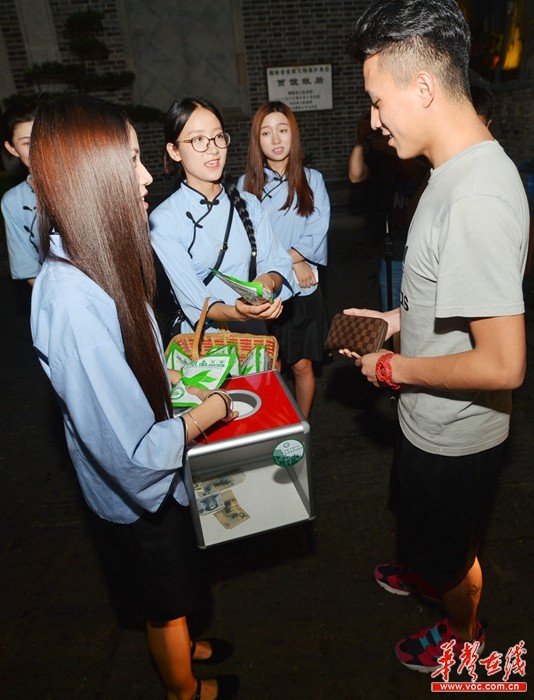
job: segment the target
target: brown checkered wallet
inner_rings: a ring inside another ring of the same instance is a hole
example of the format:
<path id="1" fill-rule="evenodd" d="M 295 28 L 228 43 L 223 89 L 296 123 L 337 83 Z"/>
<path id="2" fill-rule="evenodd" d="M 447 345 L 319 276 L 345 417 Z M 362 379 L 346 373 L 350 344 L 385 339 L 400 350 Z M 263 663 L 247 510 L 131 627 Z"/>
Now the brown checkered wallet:
<path id="1" fill-rule="evenodd" d="M 333 318 L 326 341 L 325 346 L 330 353 L 342 349 L 347 349 L 362 355 L 376 352 L 381 349 L 385 340 L 388 328 L 387 322 L 381 318 L 361 316 L 353 316 L 338 312 Z"/>

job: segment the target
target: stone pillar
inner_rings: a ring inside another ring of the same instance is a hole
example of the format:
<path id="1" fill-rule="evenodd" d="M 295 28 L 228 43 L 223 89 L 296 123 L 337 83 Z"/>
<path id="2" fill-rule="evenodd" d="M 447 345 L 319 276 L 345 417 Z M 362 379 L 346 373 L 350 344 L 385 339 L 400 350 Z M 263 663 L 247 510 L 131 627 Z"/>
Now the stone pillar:
<path id="1" fill-rule="evenodd" d="M 47 62 L 60 61 L 60 55 L 55 28 L 48 0 L 16 0 L 16 7 L 29 65 Z"/>

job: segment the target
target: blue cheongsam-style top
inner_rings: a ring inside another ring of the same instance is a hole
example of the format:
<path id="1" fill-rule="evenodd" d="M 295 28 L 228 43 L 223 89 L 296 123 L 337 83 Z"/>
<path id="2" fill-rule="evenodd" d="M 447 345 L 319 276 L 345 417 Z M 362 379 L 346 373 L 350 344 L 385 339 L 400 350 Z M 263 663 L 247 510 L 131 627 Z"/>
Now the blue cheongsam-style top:
<path id="1" fill-rule="evenodd" d="M 200 193 L 183 182 L 180 188 L 159 205 L 150 216 L 150 224 L 152 245 L 166 272 L 186 318 L 184 330 L 193 329 L 198 320 L 205 298 L 211 296 L 211 303 L 218 301 L 233 305 L 239 295 L 215 276 L 206 286 L 203 282 L 217 261 L 229 219 L 230 201 L 224 188 L 212 203 Z M 286 280 L 279 293 L 285 300 L 293 294 L 290 284 L 292 269 L 291 258 L 273 233 L 268 217 L 256 197 L 243 192 L 250 219 L 254 227 L 257 247 L 257 276 L 270 272 L 277 272 Z M 225 254 L 219 269 L 224 273 L 242 280 L 248 280 L 251 246 L 243 224 L 238 214 L 234 211 Z"/>

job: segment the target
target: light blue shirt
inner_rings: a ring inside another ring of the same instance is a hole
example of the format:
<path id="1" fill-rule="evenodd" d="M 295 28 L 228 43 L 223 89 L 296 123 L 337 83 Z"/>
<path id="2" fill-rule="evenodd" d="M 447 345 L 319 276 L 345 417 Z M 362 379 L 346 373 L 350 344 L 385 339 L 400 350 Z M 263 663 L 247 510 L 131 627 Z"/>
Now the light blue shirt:
<path id="1" fill-rule="evenodd" d="M 264 168 L 267 179 L 261 199 L 262 205 L 267 213 L 274 232 L 282 244 L 285 250 L 294 249 L 308 262 L 314 265 L 327 265 L 327 237 L 330 220 L 330 204 L 328 195 L 322 175 L 316 170 L 305 168 L 305 173 L 314 197 L 314 210 L 308 217 L 301 216 L 297 213 L 296 204 L 296 195 L 292 206 L 288 209 L 282 209 L 288 197 L 288 185 L 286 176 L 282 177 L 268 168 Z M 315 286 L 304 288 L 300 286 L 294 291 L 302 296 L 311 294 L 318 288 Z M 242 190 L 245 176 L 241 176 L 238 183 L 238 188 Z"/>
<path id="2" fill-rule="evenodd" d="M 149 403 L 126 360 L 115 303 L 99 286 L 77 268 L 69 264 L 47 258 L 35 283 L 32 294 L 31 327 L 33 342 L 42 366 L 58 396 L 63 416 L 67 444 L 85 500 L 91 509 L 101 517 L 116 523 L 129 523 L 137 520 L 144 509 L 153 513 L 160 505 L 172 486 L 175 500 L 186 506 L 188 500 L 183 483 L 177 472 L 183 465 L 185 440 L 183 421 L 178 417 L 157 423 Z M 51 253 L 65 258 L 59 234 L 51 234 Z M 161 340 L 152 315 L 155 332 L 161 349 Z"/>
<path id="3" fill-rule="evenodd" d="M 185 325 L 193 329 L 198 320 L 205 298 L 210 295 L 212 303 L 218 301 L 233 305 L 238 297 L 237 293 L 217 278 L 213 278 L 206 287 L 203 282 L 217 261 L 226 230 L 231 202 L 223 189 L 211 206 L 200 192 L 182 183 L 179 189 L 171 195 L 152 212 L 150 219 L 152 244 L 168 276 L 177 298 L 187 319 Z M 250 219 L 254 227 L 257 247 L 257 276 L 270 272 L 277 272 L 286 280 L 280 292 L 283 300 L 293 295 L 288 282 L 291 278 L 292 260 L 273 233 L 267 216 L 257 198 L 245 192 L 242 196 L 246 203 Z M 228 248 L 219 269 L 225 274 L 244 280 L 248 280 L 251 249 L 248 237 L 238 212 L 234 211 L 228 242 Z"/>
<path id="4" fill-rule="evenodd" d="M 11 275 L 13 279 L 28 279 L 35 278 L 40 270 L 40 242 L 36 219 L 36 200 L 35 195 L 30 185 L 29 176 L 25 181 L 7 191 L 4 195 L 1 202 L 1 209 L 5 222 L 8 255 Z"/>

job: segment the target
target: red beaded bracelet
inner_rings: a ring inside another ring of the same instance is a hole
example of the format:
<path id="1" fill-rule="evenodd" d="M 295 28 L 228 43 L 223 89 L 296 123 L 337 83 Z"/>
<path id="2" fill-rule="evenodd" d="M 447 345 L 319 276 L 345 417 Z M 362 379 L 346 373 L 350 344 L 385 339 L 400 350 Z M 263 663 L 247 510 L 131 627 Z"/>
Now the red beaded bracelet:
<path id="1" fill-rule="evenodd" d="M 399 390 L 402 385 L 395 383 L 392 379 L 392 370 L 390 360 L 396 353 L 387 353 L 380 356 L 376 364 L 375 372 L 378 382 L 386 385 L 395 390 Z"/>

